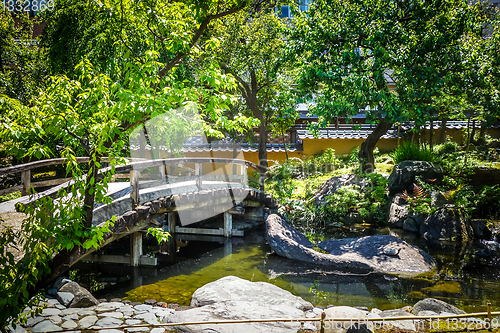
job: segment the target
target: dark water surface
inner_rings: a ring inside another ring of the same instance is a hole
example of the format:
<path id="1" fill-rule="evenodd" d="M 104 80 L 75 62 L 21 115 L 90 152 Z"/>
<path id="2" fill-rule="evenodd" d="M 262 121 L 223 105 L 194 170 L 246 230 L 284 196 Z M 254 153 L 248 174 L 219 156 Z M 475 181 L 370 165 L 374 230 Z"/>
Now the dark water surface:
<path id="1" fill-rule="evenodd" d="M 380 309 L 391 309 L 414 304 L 419 300 L 428 297 L 439 298 L 468 312 L 486 311 L 486 302 L 492 302 L 494 312 L 500 310 L 500 266 L 498 258 L 488 260 L 475 257 L 474 252 L 481 247 L 479 243 L 428 243 L 410 234 L 401 234 L 397 235 L 426 251 L 434 257 L 438 264 L 436 271 L 410 278 L 382 274 L 348 275 L 280 257 L 272 253 L 262 230 L 225 243 L 191 241 L 177 252 L 176 263 L 159 268 L 144 268 L 136 269 L 114 265 L 99 265 L 79 264 L 72 277 L 94 292 L 95 296 L 109 299 L 117 297 L 140 302 L 149 299 L 188 306 L 193 292 L 201 286 L 225 276 L 232 275 L 253 281 L 263 281 L 271 283 L 291 292 L 316 305 L 338 305 L 376 307 Z M 395 232 L 387 229 L 370 230 L 364 229 L 343 236 L 359 236 L 363 234 L 386 234 Z"/>

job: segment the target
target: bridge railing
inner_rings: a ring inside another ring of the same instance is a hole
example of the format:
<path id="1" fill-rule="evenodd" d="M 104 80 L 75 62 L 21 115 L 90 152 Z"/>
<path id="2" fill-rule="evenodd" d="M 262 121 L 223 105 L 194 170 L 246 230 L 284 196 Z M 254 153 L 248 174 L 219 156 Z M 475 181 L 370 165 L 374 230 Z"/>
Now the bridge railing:
<path id="1" fill-rule="evenodd" d="M 128 159 L 129 163 L 115 167 L 116 175 L 120 174 L 129 173 L 128 177 L 132 188 L 131 198 L 135 204 L 139 204 L 139 190 L 142 189 L 159 185 L 159 183 L 164 183 L 168 173 L 169 183 L 182 181 L 195 180 L 197 186 L 200 191 L 203 187 L 203 182 L 213 180 L 217 181 L 236 182 L 240 182 L 244 187 L 248 187 L 248 178 L 247 167 L 254 169 L 259 175 L 260 190 L 264 191 L 264 180 L 266 169 L 246 160 L 219 158 L 168 158 L 166 159 L 149 160 L 137 159 Z M 0 175 L 6 175 L 10 174 L 21 173 L 21 185 L 0 190 L 0 195 L 21 191 L 22 196 L 30 194 L 30 188 L 55 186 L 43 192 L 36 194 L 34 198 L 26 199 L 20 204 L 28 204 L 46 196 L 55 197 L 58 191 L 64 188 L 71 186 L 75 181 L 70 178 L 62 178 L 39 182 L 31 182 L 31 171 L 34 169 L 54 165 L 62 164 L 68 161 L 64 158 L 55 158 L 46 160 L 31 162 L 0 169 Z M 203 175 L 203 164 L 241 165 L 241 175 L 229 174 L 225 168 L 221 168 L 221 174 Z M 157 167 L 162 178 L 157 182 L 153 181 L 140 184 L 139 179 L 142 170 Z M 175 168 L 186 171 L 187 176 L 178 175 L 173 177 L 172 172 Z M 78 157 L 75 162 L 82 163 L 88 163 L 89 157 Z M 98 170 L 101 176 L 110 171 L 109 167 Z M 102 161 L 106 162 L 108 158 L 103 158 Z M 193 168 L 186 166 L 186 164 L 193 166 Z M 168 167 L 171 172 L 166 172 Z"/>

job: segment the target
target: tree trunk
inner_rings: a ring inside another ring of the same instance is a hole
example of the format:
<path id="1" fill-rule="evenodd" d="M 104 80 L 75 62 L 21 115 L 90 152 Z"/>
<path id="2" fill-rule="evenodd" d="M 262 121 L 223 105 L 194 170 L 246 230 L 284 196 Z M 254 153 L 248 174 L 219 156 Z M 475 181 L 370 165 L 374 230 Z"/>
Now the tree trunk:
<path id="1" fill-rule="evenodd" d="M 482 145 L 483 144 L 485 143 L 485 136 L 486 124 L 485 122 L 481 122 L 481 126 L 480 130 L 479 141 Z"/>
<path id="2" fill-rule="evenodd" d="M 430 126 L 429 143 L 429 147 L 432 152 L 433 148 L 433 121 L 431 118 L 430 122 Z"/>
<path id="3" fill-rule="evenodd" d="M 441 121 L 440 130 L 440 137 L 439 139 L 440 143 L 444 143 L 446 138 L 445 136 L 446 128 L 446 119 L 442 119 Z"/>
<path id="4" fill-rule="evenodd" d="M 286 134 L 283 128 L 283 126 L 281 127 L 282 133 L 283 142 L 286 158 L 287 164 L 289 161 L 288 151 L 287 149 L 286 142 L 286 138 L 285 134 Z"/>
<path id="5" fill-rule="evenodd" d="M 392 126 L 392 123 L 388 123 L 385 119 L 381 119 L 377 126 L 373 131 L 361 145 L 360 150 L 358 156 L 360 160 L 360 167 L 362 172 L 367 173 L 372 173 L 375 169 L 375 162 L 374 158 L 373 151 L 380 137 L 386 133 Z"/>
<path id="6" fill-rule="evenodd" d="M 475 136 L 476 130 L 476 121 L 475 118 L 472 122 L 472 130 L 470 135 L 471 137 L 469 141 L 470 142 L 476 144 Z"/>
<path id="7" fill-rule="evenodd" d="M 464 156 L 464 167 L 467 163 L 467 159 L 469 150 L 471 136 L 470 133 L 470 117 L 468 118 L 467 129 L 467 135 L 466 150 Z"/>
<path id="8" fill-rule="evenodd" d="M 90 229 L 92 227 L 93 211 L 95 200 L 95 186 L 98 180 L 97 177 L 98 172 L 98 168 L 95 162 L 100 162 L 100 157 L 93 150 L 90 155 L 89 170 L 85 182 L 84 210 L 85 213 L 84 228 Z M 93 160 L 95 156 L 95 161 Z"/>
<path id="9" fill-rule="evenodd" d="M 259 129 L 259 144 L 258 149 L 259 165 L 265 168 L 267 168 L 268 164 L 267 155 L 267 150 L 266 146 L 267 142 L 267 133 L 268 135 L 267 125 L 264 119 L 262 119 L 261 122 Z"/>

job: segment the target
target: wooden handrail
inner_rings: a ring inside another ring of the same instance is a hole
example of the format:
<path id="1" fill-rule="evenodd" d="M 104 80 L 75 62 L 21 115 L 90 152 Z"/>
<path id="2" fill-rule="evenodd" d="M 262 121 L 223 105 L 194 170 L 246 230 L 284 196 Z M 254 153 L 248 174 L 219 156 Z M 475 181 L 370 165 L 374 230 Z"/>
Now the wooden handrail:
<path id="1" fill-rule="evenodd" d="M 245 166 L 253 168 L 261 175 L 261 190 L 264 191 L 263 181 L 264 175 L 267 169 L 249 161 L 237 159 L 217 158 L 166 158 L 168 159 L 148 160 L 133 160 L 129 163 L 115 167 L 115 173 L 122 173 L 129 172 L 138 173 L 144 169 L 153 167 L 170 166 L 175 166 L 186 163 L 195 163 L 195 170 L 198 170 L 198 176 L 201 177 L 201 166 L 203 163 L 234 164 L 242 165 L 246 176 Z M 22 196 L 28 195 L 30 185 L 29 178 L 32 169 L 43 166 L 61 164 L 67 160 L 63 158 L 32 162 L 16 166 L 0 169 L 0 175 L 21 172 L 24 180 L 22 187 Z M 43 197 L 49 196 L 54 197 L 60 189 L 66 188 L 74 184 L 75 180 L 73 179 L 40 193 L 36 194 L 33 198 L 18 203 L 24 205 L 32 203 Z M 131 185 L 134 187 L 134 196 L 136 200 L 135 204 L 138 204 L 138 179 L 134 179 Z M 111 170 L 111 166 L 99 170 L 98 175 L 100 177 Z M 82 163 L 90 161 L 88 157 L 80 157 L 76 159 L 78 163 Z M 201 189 L 200 177 L 198 181 L 199 188 Z M 243 179 L 244 185 L 247 185 Z"/>
<path id="2" fill-rule="evenodd" d="M 212 158 L 167 158 L 169 159 L 148 160 L 132 161 L 132 163 L 116 167 L 116 172 L 127 172 L 133 169 L 140 170 L 145 168 L 163 165 L 174 166 L 177 164 L 186 163 L 205 163 L 238 164 L 244 164 L 254 169 L 260 173 L 264 173 L 268 170 L 252 162 L 236 159 Z M 37 168 L 46 166 L 62 164 L 68 160 L 65 158 L 54 158 L 56 159 L 51 159 L 25 163 L 5 168 L 0 169 L 0 175 L 6 175 L 31 170 Z M 89 157 L 77 157 L 76 159 L 77 163 L 86 163 L 89 161 Z M 108 158 L 103 158 L 102 161 L 106 162 Z"/>

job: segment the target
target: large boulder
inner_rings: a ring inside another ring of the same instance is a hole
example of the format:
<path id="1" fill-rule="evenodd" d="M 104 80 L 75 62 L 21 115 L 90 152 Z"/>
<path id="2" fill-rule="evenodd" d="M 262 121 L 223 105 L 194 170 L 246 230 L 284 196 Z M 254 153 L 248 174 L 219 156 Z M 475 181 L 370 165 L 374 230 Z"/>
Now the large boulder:
<path id="1" fill-rule="evenodd" d="M 69 293 L 74 296 L 70 303 L 69 303 L 68 307 L 73 308 L 82 308 L 94 306 L 99 304 L 99 301 L 86 289 L 80 286 L 78 283 L 72 281 L 63 285 L 58 291 L 61 293 Z"/>
<path id="2" fill-rule="evenodd" d="M 274 306 L 279 306 L 283 304 L 291 305 L 296 308 L 302 310 L 313 307 L 310 303 L 299 297 L 295 296 L 289 292 L 269 283 L 263 282 L 253 282 L 233 276 L 227 276 L 213 282 L 209 283 L 198 289 L 194 293 L 191 300 L 191 306 L 196 307 L 229 301 L 261 302 Z"/>
<path id="3" fill-rule="evenodd" d="M 227 276 L 204 286 L 198 289 L 193 295 L 191 305 L 198 307 L 182 311 L 177 311 L 166 318 L 168 322 L 213 321 L 222 320 L 236 320 L 266 318 L 305 318 L 304 310 L 313 308 L 311 304 L 285 290 L 265 282 L 252 282 L 232 276 Z M 238 332 L 268 332 L 281 333 L 296 332 L 300 327 L 299 322 L 291 323 L 275 322 L 277 323 L 258 323 L 219 325 L 211 324 L 174 327 L 178 332 L 217 332 L 221 333 Z"/>
<path id="4" fill-rule="evenodd" d="M 454 314 L 465 314 L 465 312 L 443 301 L 437 299 L 431 298 L 427 298 L 416 303 L 413 307 L 413 313 L 417 315 L 424 311 L 432 311 L 436 313 L 441 314 L 442 312 Z"/>
<path id="5" fill-rule="evenodd" d="M 390 228 L 403 228 L 404 230 L 417 233 L 427 240 L 465 240 L 470 239 L 480 234 L 486 236 L 487 230 L 479 223 L 474 224 L 476 227 L 474 231 L 469 220 L 465 218 L 461 210 L 451 204 L 446 204 L 442 202 L 433 206 L 438 209 L 430 215 L 426 215 L 409 210 L 409 206 L 402 198 L 396 195 L 393 199 L 389 209 L 388 224 Z"/>
<path id="6" fill-rule="evenodd" d="M 315 207 L 325 203 L 327 197 L 332 195 L 336 193 L 339 188 L 346 186 L 353 185 L 357 185 L 364 189 L 366 185 L 365 181 L 360 179 L 357 175 L 351 174 L 344 174 L 344 175 L 333 177 L 329 179 L 321 185 L 320 189 L 316 192 L 311 200 L 313 200 Z"/>
<path id="7" fill-rule="evenodd" d="M 492 232 L 488 227 L 486 224 L 485 220 L 479 219 L 474 219 L 470 221 L 474 234 L 475 238 L 479 239 L 490 240 L 492 237 Z"/>
<path id="8" fill-rule="evenodd" d="M 304 244 L 299 237 L 293 236 L 300 232 L 293 228 L 281 217 L 273 214 L 266 219 L 267 236 L 268 242 L 271 247 L 278 255 L 292 259 L 326 266 L 338 270 L 353 272 L 386 272 L 408 274 L 427 272 L 432 270 L 436 264 L 433 258 L 423 251 L 394 236 L 384 235 L 355 238 L 327 240 L 318 244 L 320 249 L 330 252 L 327 254 L 318 252 L 310 248 L 310 242 Z"/>
<path id="9" fill-rule="evenodd" d="M 465 240 L 472 239 L 474 234 L 469 220 L 466 219 L 460 210 L 453 205 L 446 205 L 427 217 L 422 225 L 420 225 L 419 233 L 427 240 L 432 240 L 436 239 L 445 240 Z"/>
<path id="10" fill-rule="evenodd" d="M 469 182 L 474 186 L 478 187 L 487 185 L 488 186 L 492 186 L 500 184 L 500 169 L 496 168 L 488 167 L 476 167 L 469 177 Z"/>
<path id="11" fill-rule="evenodd" d="M 432 180 L 436 179 L 438 181 L 442 179 L 444 173 L 442 169 L 439 165 L 424 161 L 412 161 L 408 160 L 400 163 L 395 166 L 388 180 L 389 181 L 388 186 L 389 194 L 394 195 L 405 190 L 412 190 L 416 176 L 421 176 L 425 180 Z"/>

